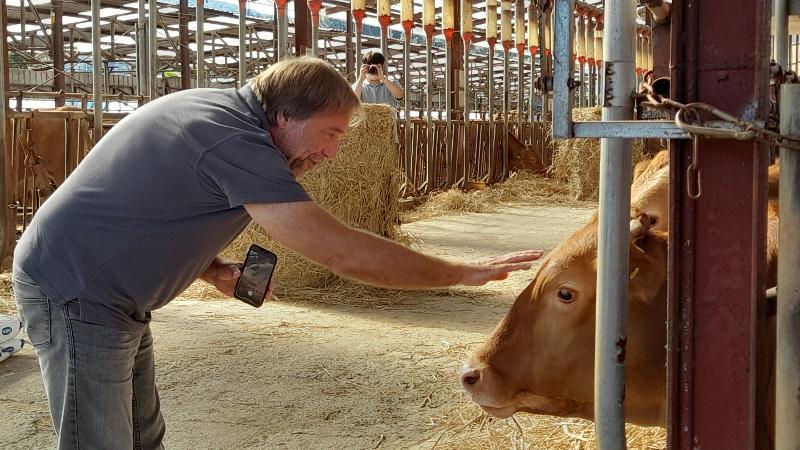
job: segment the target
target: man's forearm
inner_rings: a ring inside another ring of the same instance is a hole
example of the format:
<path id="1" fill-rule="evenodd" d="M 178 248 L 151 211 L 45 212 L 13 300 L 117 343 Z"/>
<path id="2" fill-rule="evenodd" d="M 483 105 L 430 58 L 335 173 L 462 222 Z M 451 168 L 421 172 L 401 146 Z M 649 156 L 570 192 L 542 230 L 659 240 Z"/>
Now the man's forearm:
<path id="1" fill-rule="evenodd" d="M 327 265 L 334 273 L 349 278 L 353 278 L 371 284 L 384 287 L 405 288 L 429 288 L 449 286 L 460 283 L 465 275 L 465 266 L 416 252 L 398 243 L 361 230 L 350 229 L 347 237 L 340 241 L 340 249 L 336 250 Z"/>
<path id="2" fill-rule="evenodd" d="M 390 240 L 347 226 L 311 201 L 281 203 L 245 204 L 245 209 L 265 231 L 288 248 L 344 277 L 354 278 L 375 285 L 399 288 L 420 288 L 443 287 L 459 284 L 477 286 L 493 280 L 504 279 L 510 271 L 530 269 L 530 262 L 542 256 L 540 251 L 520 252 L 468 264 L 450 262 L 417 252 Z"/>

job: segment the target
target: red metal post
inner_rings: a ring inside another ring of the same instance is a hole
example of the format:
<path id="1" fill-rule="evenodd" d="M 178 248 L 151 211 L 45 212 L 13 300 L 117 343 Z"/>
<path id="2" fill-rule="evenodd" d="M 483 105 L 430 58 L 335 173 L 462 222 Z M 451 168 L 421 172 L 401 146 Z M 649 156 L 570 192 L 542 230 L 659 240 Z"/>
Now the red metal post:
<path id="1" fill-rule="evenodd" d="M 304 1 L 294 1 L 295 19 L 295 35 L 296 55 L 301 56 L 306 55 L 307 49 L 310 48 L 311 38 L 310 12 L 308 8 L 308 4 Z"/>
<path id="2" fill-rule="evenodd" d="M 756 423 L 766 412 L 757 410 L 756 389 L 757 298 L 764 293 L 767 153 L 763 146 L 750 142 L 712 139 L 698 141 L 698 151 L 694 153 L 692 141 L 671 141 L 671 188 L 670 257 L 668 370 L 670 405 L 668 413 L 669 447 L 673 449 L 755 449 L 761 432 L 756 430 Z M 765 117 L 768 66 L 767 13 L 764 3 L 747 0 L 687 0 L 673 4 L 672 30 L 671 97 L 679 101 L 704 101 L 741 118 L 751 120 Z M 699 198 L 691 199 L 686 184 L 703 189 Z M 686 171 L 692 162 L 698 165 L 697 177 Z M 721 15 L 718 11 L 738 11 Z"/>

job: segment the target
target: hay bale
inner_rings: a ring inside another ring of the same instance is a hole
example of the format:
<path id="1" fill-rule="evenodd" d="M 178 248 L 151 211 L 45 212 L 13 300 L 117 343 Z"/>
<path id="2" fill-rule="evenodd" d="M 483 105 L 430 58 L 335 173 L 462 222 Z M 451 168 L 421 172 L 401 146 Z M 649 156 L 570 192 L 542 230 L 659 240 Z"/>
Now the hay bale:
<path id="1" fill-rule="evenodd" d="M 574 198 L 584 200 L 597 200 L 599 195 L 600 139 L 577 138 L 575 139 L 564 139 L 555 141 L 555 152 L 550 172 L 553 177 L 567 184 L 571 194 Z M 601 120 L 601 107 L 573 109 L 573 121 L 594 121 Z M 645 142 L 641 139 L 635 139 L 633 145 L 633 165 L 647 158 L 645 151 Z"/>
<path id="2" fill-rule="evenodd" d="M 395 113 L 389 106 L 364 104 L 360 119 L 353 123 L 340 143 L 338 156 L 332 161 L 327 161 L 303 177 L 301 183 L 314 201 L 346 224 L 392 239 L 401 237 L 398 212 L 401 177 L 397 145 L 395 141 Z M 258 224 L 252 223 L 222 254 L 223 258 L 243 260 L 247 248 L 254 243 L 271 250 L 278 255 L 276 278 L 281 290 L 294 287 L 321 287 L 339 279 L 328 270 L 285 248 L 272 238 Z"/>
<path id="3" fill-rule="evenodd" d="M 444 215 L 477 212 L 492 212 L 497 210 L 500 206 L 512 204 L 538 205 L 542 206 L 563 205 L 585 206 L 585 203 L 575 200 L 570 194 L 568 187 L 562 182 L 526 171 L 517 171 L 508 179 L 500 183 L 494 184 L 483 189 L 466 192 L 456 188 L 433 194 L 423 203 L 413 210 L 401 213 L 402 222 L 408 223 Z"/>

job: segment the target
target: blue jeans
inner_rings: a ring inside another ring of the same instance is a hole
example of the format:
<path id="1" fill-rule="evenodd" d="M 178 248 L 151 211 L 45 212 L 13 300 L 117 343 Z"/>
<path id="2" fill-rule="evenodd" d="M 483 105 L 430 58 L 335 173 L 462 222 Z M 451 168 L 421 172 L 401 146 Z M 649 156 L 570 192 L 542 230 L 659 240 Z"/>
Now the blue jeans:
<path id="1" fill-rule="evenodd" d="M 15 298 L 23 324 L 38 357 L 50 410 L 60 449 L 161 449 L 165 428 L 156 387 L 152 336 L 149 325 L 143 325 L 139 332 L 124 331 L 80 320 L 80 304 L 75 300 L 59 306 L 50 301 L 34 281 L 23 272 L 15 268 L 12 277 Z"/>

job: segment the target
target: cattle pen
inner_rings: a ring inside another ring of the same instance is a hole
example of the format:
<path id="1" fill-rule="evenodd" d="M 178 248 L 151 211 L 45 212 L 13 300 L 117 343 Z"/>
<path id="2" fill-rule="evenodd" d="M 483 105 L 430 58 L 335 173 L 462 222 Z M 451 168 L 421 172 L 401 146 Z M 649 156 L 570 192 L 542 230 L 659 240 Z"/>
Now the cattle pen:
<path id="1" fill-rule="evenodd" d="M 592 421 L 524 413 L 500 420 L 471 400 L 461 364 L 473 354 L 531 280 L 531 274 L 515 276 L 497 287 L 404 293 L 356 286 L 297 258 L 291 289 L 279 292 L 274 315 L 232 306 L 198 283 L 163 314 L 176 324 L 154 321 L 158 334 L 179 333 L 165 342 L 163 369 L 167 408 L 177 410 L 172 446 L 267 448 L 540 448 L 800 449 L 800 299 L 797 295 L 797 156 L 800 132 L 800 1 L 790 0 L 349 0 L 0 0 L 3 50 L 0 56 L 0 129 L 4 178 L 0 193 L 7 206 L 0 217 L 0 259 L 7 278 L 16 242 L 38 209 L 110 129 L 134 110 L 175 91 L 198 88 L 237 88 L 281 59 L 306 55 L 325 59 L 352 83 L 357 80 L 365 51 L 379 51 L 386 56 L 387 80 L 403 87 L 397 108 L 364 107 L 366 126 L 352 126 L 341 160 L 359 169 L 331 165 L 303 182 L 312 197 L 349 224 L 443 256 L 468 259 L 488 251 L 511 250 L 506 239 L 537 243 L 554 252 L 598 210 L 592 360 Z M 626 425 L 626 348 L 629 337 L 629 289 L 639 268 L 629 261 L 635 227 L 663 227 L 668 240 L 665 287 L 665 411 L 657 427 Z M 28 447 L 46 447 L 51 433 L 40 387 L 32 386 L 35 357 L 6 372 L 9 363 L 0 364 L 0 417 L 19 427 Z M 649 161 L 662 147 L 668 150 L 669 178 L 662 217 L 638 209 L 630 191 L 637 163 Z M 227 252 L 269 239 L 253 226 Z M 330 184 L 348 185 L 338 199 L 325 193 Z M 251 409 L 233 412 L 229 422 L 214 408 Z M 2 393 L 5 379 L 22 380 Z M 284 407 L 294 424 L 277 417 Z M 266 384 L 272 369 L 277 387 Z M 779 160 L 779 178 L 769 170 Z M 250 348 L 263 343 L 267 355 Z"/>

